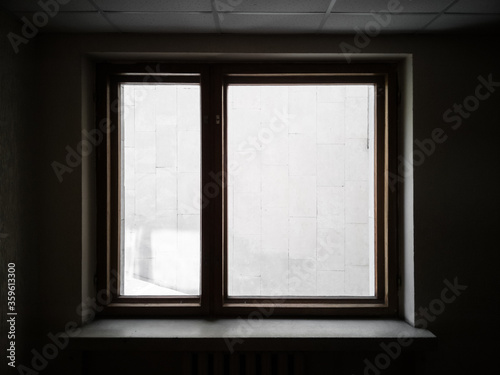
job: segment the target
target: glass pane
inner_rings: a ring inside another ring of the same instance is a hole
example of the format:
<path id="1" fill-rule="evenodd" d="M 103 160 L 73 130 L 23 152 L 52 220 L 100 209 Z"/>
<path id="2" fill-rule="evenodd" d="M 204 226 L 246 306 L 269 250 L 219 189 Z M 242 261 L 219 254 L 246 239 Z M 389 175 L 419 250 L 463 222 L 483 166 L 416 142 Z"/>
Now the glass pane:
<path id="1" fill-rule="evenodd" d="M 200 181 L 200 86 L 195 84 L 122 84 L 122 91 L 122 237 L 122 295 L 200 295 L 200 205 L 199 201 Z"/>
<path id="2" fill-rule="evenodd" d="M 297 296 L 374 296 L 374 85 L 323 85 L 229 85 L 228 90 L 228 291 L 229 297 L 252 296 L 288 297 Z"/>

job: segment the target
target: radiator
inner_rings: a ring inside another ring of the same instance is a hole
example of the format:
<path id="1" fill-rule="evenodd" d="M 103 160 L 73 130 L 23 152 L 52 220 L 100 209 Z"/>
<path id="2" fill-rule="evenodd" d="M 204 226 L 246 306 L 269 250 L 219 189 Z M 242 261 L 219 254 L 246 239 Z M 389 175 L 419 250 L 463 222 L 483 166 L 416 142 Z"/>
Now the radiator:
<path id="1" fill-rule="evenodd" d="M 249 352 L 228 354 L 230 353 L 198 353 L 183 353 L 183 374 L 186 375 L 305 375 L 304 368 L 304 356 L 300 353 L 277 353 L 271 352 L 261 353 Z"/>

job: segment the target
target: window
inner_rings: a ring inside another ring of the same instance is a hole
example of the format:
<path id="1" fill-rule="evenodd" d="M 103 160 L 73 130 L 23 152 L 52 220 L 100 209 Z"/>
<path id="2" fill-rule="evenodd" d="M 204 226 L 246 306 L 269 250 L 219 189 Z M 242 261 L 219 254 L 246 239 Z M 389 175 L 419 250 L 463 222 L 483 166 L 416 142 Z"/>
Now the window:
<path id="1" fill-rule="evenodd" d="M 394 172 L 396 156 L 396 70 L 391 64 L 174 64 L 153 63 L 136 65 L 103 64 L 98 67 L 98 119 L 104 119 L 110 130 L 98 153 L 98 288 L 110 290 L 111 302 L 104 311 L 108 313 L 147 315 L 185 314 L 218 316 L 245 314 L 257 308 L 272 309 L 274 315 L 395 315 L 397 305 L 396 192 L 389 189 L 389 173 Z"/>
<path id="2" fill-rule="evenodd" d="M 121 143 L 121 178 L 122 208 L 121 251 L 122 265 L 121 294 L 126 296 L 145 295 L 200 295 L 200 207 L 193 201 L 199 197 L 201 169 L 200 158 L 200 83 L 172 82 L 166 82 L 154 84 L 120 83 L 120 92 L 123 117 L 121 121 L 123 132 Z"/>

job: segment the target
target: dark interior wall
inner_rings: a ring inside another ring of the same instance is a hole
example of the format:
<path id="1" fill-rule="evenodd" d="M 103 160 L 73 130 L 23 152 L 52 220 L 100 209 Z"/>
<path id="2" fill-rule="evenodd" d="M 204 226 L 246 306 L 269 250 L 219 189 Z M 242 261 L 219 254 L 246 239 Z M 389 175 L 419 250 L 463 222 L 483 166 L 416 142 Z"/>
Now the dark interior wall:
<path id="1" fill-rule="evenodd" d="M 374 38 L 362 53 L 386 53 L 413 54 L 413 139 L 429 149 L 420 158 L 414 172 L 415 303 L 418 323 L 426 326 L 439 337 L 439 348 L 415 365 L 422 374 L 450 372 L 463 373 L 476 371 L 495 359 L 490 338 L 493 333 L 498 333 L 499 300 L 497 296 L 500 280 L 496 274 L 499 257 L 495 233 L 500 224 L 499 213 L 500 204 L 497 192 L 500 174 L 498 148 L 500 112 L 500 87 L 494 85 L 478 90 L 482 99 L 475 100 L 476 88 L 482 82 L 480 77 L 500 83 L 500 55 L 498 51 L 498 36 L 402 36 Z M 41 110 L 34 125 L 42 130 L 37 138 L 40 147 L 35 156 L 41 178 L 36 184 L 41 204 L 38 216 L 41 230 L 40 243 L 36 251 L 41 269 L 39 294 L 42 301 L 43 333 L 62 331 L 68 322 L 81 320 L 77 310 L 82 298 L 82 251 L 86 246 L 82 238 L 93 221 L 83 218 L 82 200 L 86 195 L 88 173 L 76 160 L 60 182 L 52 167 L 54 161 L 67 165 L 68 147 L 75 150 L 86 124 L 87 96 L 83 92 L 82 63 L 91 53 L 94 57 L 101 53 L 175 53 L 179 54 L 209 53 L 216 57 L 229 53 L 238 53 L 243 58 L 259 53 L 340 53 L 339 42 L 353 43 L 353 37 L 313 36 L 206 36 L 46 35 L 38 38 L 37 64 L 40 80 L 38 100 Z M 457 118 L 443 120 L 443 115 L 456 104 L 463 104 L 465 99 L 469 110 L 464 110 L 460 127 Z M 441 295 L 446 288 L 445 279 L 453 284 L 456 277 L 458 284 L 468 286 L 451 302 L 452 294 Z M 448 139 L 432 148 L 429 140 L 438 127 L 442 130 Z M 7 116 L 21 116 L 21 110 L 15 105 L 7 111 Z M 31 254 L 18 251 L 17 257 L 27 262 Z M 418 316 L 419 308 L 430 308 L 428 315 Z M 19 203 L 23 190 L 15 189 Z M 26 198 L 33 194 L 25 190 Z"/>
<path id="2" fill-rule="evenodd" d="M 500 279 L 494 273 L 500 258 L 496 238 L 500 221 L 499 215 L 500 201 L 497 191 L 500 180 L 499 148 L 495 144 L 500 135 L 500 56 L 497 37 L 460 37 L 440 44 L 421 41 L 418 48 L 426 54 L 415 54 L 414 139 L 424 140 L 435 127 L 439 126 L 446 130 L 448 137 L 424 163 L 415 169 L 415 274 L 417 299 L 416 308 L 428 308 L 440 311 L 439 303 L 432 301 L 442 299 L 441 294 L 446 285 L 442 281 L 457 278 L 459 284 L 468 286 L 452 303 L 445 303 L 444 312 L 430 315 L 429 328 L 439 337 L 440 347 L 432 359 L 440 364 L 440 368 L 460 373 L 494 363 L 497 345 L 493 345 L 490 337 L 499 333 L 498 320 L 500 301 L 494 295 L 500 286 Z M 464 106 L 462 114 L 448 122 L 443 122 L 443 115 L 456 104 Z M 485 89 L 476 90 L 489 77 L 496 82 L 487 99 Z M 476 110 L 473 97 L 478 97 Z"/>
<path id="3" fill-rule="evenodd" d="M 11 326 L 6 321 L 13 316 L 7 316 L 7 297 L 8 263 L 15 263 L 15 310 L 18 314 L 15 318 L 15 333 L 16 364 L 24 360 L 36 341 L 39 326 L 37 312 L 40 308 L 38 288 L 38 259 L 39 249 L 37 221 L 39 217 L 38 202 L 40 195 L 37 188 L 38 180 L 35 160 L 39 156 L 37 133 L 39 124 L 35 118 L 36 96 L 34 49 L 34 43 L 25 44 L 16 52 L 7 37 L 10 32 L 18 33 L 21 25 L 11 17 L 0 12 L 0 200 L 0 296 L 2 316 L 0 324 L 2 335 L 0 340 L 2 352 L 0 363 L 1 373 L 7 370 L 6 354 L 11 340 L 7 336 L 7 328 Z"/>

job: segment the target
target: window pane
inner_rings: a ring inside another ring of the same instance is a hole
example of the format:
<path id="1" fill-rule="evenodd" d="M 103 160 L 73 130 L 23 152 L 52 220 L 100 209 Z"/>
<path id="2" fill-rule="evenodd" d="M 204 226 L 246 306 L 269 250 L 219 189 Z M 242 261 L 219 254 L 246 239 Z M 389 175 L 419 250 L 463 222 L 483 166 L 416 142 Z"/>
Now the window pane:
<path id="1" fill-rule="evenodd" d="M 228 295 L 232 297 L 247 296 L 326 296 L 374 296 L 374 85 L 322 85 L 229 85 L 228 90 L 228 233 Z"/>
<path id="2" fill-rule="evenodd" d="M 194 84 L 122 84 L 122 91 L 122 214 L 122 295 L 200 295 L 200 206 L 199 202 L 200 180 L 200 87 Z"/>

